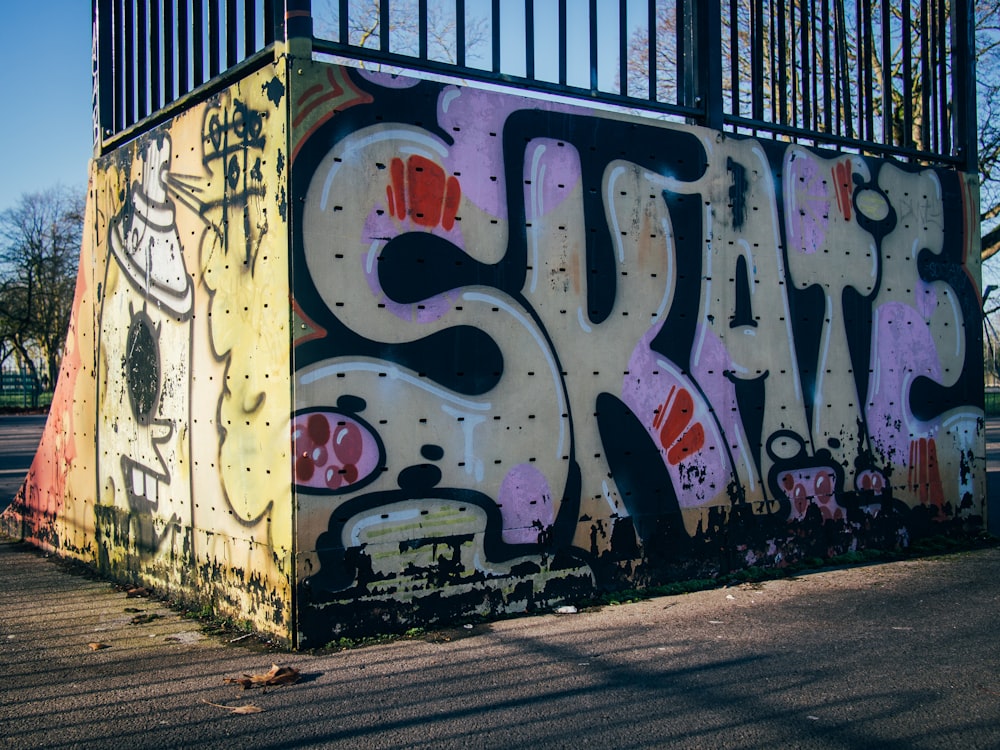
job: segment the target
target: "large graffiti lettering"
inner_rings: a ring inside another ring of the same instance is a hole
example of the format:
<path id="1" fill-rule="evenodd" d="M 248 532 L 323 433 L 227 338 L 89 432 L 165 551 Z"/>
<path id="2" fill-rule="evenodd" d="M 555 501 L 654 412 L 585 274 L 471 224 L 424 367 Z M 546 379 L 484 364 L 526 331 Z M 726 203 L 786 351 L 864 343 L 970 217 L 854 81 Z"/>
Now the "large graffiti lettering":
<path id="1" fill-rule="evenodd" d="M 780 561 L 906 537 L 931 523 L 953 524 L 981 512 L 970 500 L 983 478 L 970 468 L 981 425 L 976 362 L 966 354 L 978 320 L 961 222 L 965 183 L 953 173 L 908 169 L 865 157 L 830 155 L 688 128 L 659 126 L 463 88 L 353 73 L 366 99 L 299 142 L 293 176 L 296 216 L 294 298 L 307 333 L 297 341 L 294 481 L 300 500 L 300 550 L 311 527 L 317 535 L 302 584 L 306 634 L 325 638 L 365 601 L 405 607 L 410 621 L 425 616 L 429 593 L 447 591 L 474 609 L 531 607 L 584 582 L 611 585 L 618 579 L 659 580 L 705 569 Z"/>

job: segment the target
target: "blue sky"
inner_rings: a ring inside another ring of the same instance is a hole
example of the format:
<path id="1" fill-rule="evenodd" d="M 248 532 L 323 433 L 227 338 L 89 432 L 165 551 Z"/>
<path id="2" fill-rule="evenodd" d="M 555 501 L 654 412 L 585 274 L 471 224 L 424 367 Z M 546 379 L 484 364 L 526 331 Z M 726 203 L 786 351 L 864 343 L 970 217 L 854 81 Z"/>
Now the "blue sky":
<path id="1" fill-rule="evenodd" d="M 90 1 L 86 0 L 18 0 L 3 4 L 3 21 L 0 25 L 0 46 L 8 66 L 3 77 L 4 106 L 0 121 L 0 143 L 4 144 L 0 164 L 0 211 L 12 207 L 22 194 L 38 192 L 59 184 L 86 189 L 88 161 L 92 153 L 91 99 L 92 95 Z"/>

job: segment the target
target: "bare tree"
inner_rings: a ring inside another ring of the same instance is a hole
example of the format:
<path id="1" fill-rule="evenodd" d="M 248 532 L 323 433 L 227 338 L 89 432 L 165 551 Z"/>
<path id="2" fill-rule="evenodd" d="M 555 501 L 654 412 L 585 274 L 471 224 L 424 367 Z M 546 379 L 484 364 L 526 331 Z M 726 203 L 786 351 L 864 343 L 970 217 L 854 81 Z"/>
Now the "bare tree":
<path id="1" fill-rule="evenodd" d="M 427 55 L 429 59 L 451 64 L 458 64 L 458 22 L 454 3 L 429 0 L 427 8 Z M 419 55 L 420 41 L 418 7 L 417 0 L 393 0 L 389 22 L 389 50 L 394 53 L 414 57 Z M 356 0 L 351 3 L 347 21 L 348 39 L 342 41 L 358 47 L 379 48 L 381 31 L 381 0 Z M 338 40 L 340 25 L 338 0 L 318 0 L 313 7 L 315 34 L 322 38 Z M 471 57 L 479 52 L 488 38 L 488 21 L 484 16 L 466 15 L 464 27 L 466 55 Z M 362 67 L 370 67 L 362 61 Z"/>
<path id="2" fill-rule="evenodd" d="M 43 379 L 34 361 L 40 358 L 44 363 L 44 374 L 50 385 L 55 386 L 71 312 L 82 233 L 85 197 L 83 192 L 58 187 L 39 193 L 22 195 L 16 205 L 0 214 L 0 335 L 3 339 L 2 347 L 12 349 L 27 366 L 37 387 Z"/>

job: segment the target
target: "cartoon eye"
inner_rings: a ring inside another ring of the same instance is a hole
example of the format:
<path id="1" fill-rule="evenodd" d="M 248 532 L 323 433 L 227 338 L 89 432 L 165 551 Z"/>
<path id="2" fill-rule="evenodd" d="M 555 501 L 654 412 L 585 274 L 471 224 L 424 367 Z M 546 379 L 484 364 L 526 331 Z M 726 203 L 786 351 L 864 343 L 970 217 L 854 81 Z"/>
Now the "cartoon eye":
<path id="1" fill-rule="evenodd" d="M 160 387 L 160 368 L 158 346 L 158 334 L 148 316 L 143 311 L 134 315 L 128 334 L 126 353 L 124 364 L 127 385 L 132 411 L 140 425 L 151 425 L 159 401 Z"/>
<path id="2" fill-rule="evenodd" d="M 296 484 L 301 490 L 310 491 L 331 492 L 352 490 L 373 480 L 383 462 L 383 450 L 380 442 L 371 428 L 358 417 L 331 410 L 304 410 L 293 419 L 292 436 L 294 451 L 293 471 Z"/>

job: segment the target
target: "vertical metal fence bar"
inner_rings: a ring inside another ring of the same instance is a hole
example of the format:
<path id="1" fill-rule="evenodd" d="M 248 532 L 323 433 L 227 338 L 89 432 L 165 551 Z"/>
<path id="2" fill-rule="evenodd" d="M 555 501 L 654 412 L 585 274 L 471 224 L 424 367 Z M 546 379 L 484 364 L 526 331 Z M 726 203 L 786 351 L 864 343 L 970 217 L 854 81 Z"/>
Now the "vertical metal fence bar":
<path id="1" fill-rule="evenodd" d="M 598 47 L 597 0 L 590 0 L 589 5 L 589 35 L 590 91 L 598 91 Z"/>
<path id="2" fill-rule="evenodd" d="M 788 71 L 786 54 L 787 46 L 786 31 L 785 4 L 780 0 L 777 4 L 778 12 L 777 16 L 778 38 L 778 87 L 779 99 L 778 104 L 779 108 L 776 119 L 779 124 L 787 124 L 788 120 L 787 113 L 787 71 Z"/>
<path id="3" fill-rule="evenodd" d="M 955 107 L 953 119 L 954 135 L 954 143 L 962 158 L 964 171 L 973 172 L 977 170 L 978 149 L 977 130 L 977 115 L 975 107 L 976 75 L 974 13 L 972 0 L 953 0 L 952 33 L 952 69 Z"/>
<path id="4" fill-rule="evenodd" d="M 558 9 L 558 64 L 559 70 L 558 75 L 560 85 L 566 85 L 567 81 L 567 56 L 568 52 L 567 47 L 567 9 L 566 0 L 559 0 Z"/>
<path id="5" fill-rule="evenodd" d="M 93 0 L 92 10 L 94 14 L 93 21 L 96 25 L 96 66 L 93 72 L 96 76 L 97 91 L 96 128 L 96 141 L 94 145 L 99 148 L 105 136 L 115 129 L 115 62 L 117 58 L 114 33 L 114 15 L 115 9 L 112 0 Z"/>
<path id="6" fill-rule="evenodd" d="M 809 127 L 816 131 L 820 128 L 820 92 L 819 83 L 821 64 L 819 57 L 819 45 L 817 29 L 818 17 L 816 10 L 816 0 L 810 0 L 810 37 L 811 41 L 810 50 L 810 57 L 812 73 L 810 78 L 812 87 L 812 107 L 813 117 Z M 825 0 L 820 1 L 825 5 Z"/>
<path id="7" fill-rule="evenodd" d="M 495 74 L 500 72 L 501 59 L 500 42 L 501 25 L 500 22 L 500 0 L 492 0 L 491 16 L 492 20 L 491 30 L 492 32 L 492 44 L 491 48 L 492 60 L 492 70 Z"/>
<path id="8" fill-rule="evenodd" d="M 208 54 L 209 60 L 209 77 L 214 79 L 220 72 L 221 68 L 220 63 L 222 52 L 220 0 L 208 0 L 208 28 L 209 50 Z"/>
<path id="9" fill-rule="evenodd" d="M 136 58 L 137 107 L 136 120 L 144 118 L 148 113 L 148 75 L 147 52 L 148 37 L 147 26 L 147 6 L 148 0 L 136 0 L 136 16 L 135 20 L 136 32 L 135 44 L 137 53 Z"/>
<path id="10" fill-rule="evenodd" d="M 340 0 L 339 5 L 338 17 L 339 33 L 339 41 L 343 44 L 350 44 L 349 11 L 349 0 Z M 281 0 L 275 0 L 280 3 Z"/>
<path id="11" fill-rule="evenodd" d="M 863 0 L 862 4 L 863 10 L 864 47 L 865 55 L 863 64 L 864 74 L 865 124 L 865 137 L 869 140 L 875 140 L 874 116 L 875 102 L 873 82 L 874 74 L 874 56 L 873 13 L 872 0 Z"/>
<path id="12" fill-rule="evenodd" d="M 940 83 L 936 76 L 937 70 L 937 35 L 938 23 L 937 19 L 938 5 L 936 1 L 930 1 L 927 24 L 928 34 L 924 53 L 928 56 L 928 76 L 926 80 L 930 100 L 926 118 L 930 132 L 930 149 L 936 152 L 939 151 L 940 141 L 936 111 L 940 87 Z"/>
<path id="13" fill-rule="evenodd" d="M 812 117 L 810 96 L 811 74 L 809 32 L 811 21 L 808 11 L 808 4 L 805 0 L 801 0 L 800 15 L 801 73 L 802 85 L 801 97 L 802 101 L 802 122 L 804 127 L 812 127 Z"/>
<path id="14" fill-rule="evenodd" d="M 839 85 L 838 89 L 841 97 L 841 106 L 840 113 L 837 119 L 838 123 L 842 121 L 847 138 L 854 139 L 854 127 L 851 95 L 850 91 L 851 83 L 849 75 L 849 65 L 847 51 L 847 33 L 844 6 L 844 0 L 836 0 L 836 26 Z M 842 132 L 838 124 L 838 135 Z"/>
<path id="15" fill-rule="evenodd" d="M 891 17 L 890 0 L 881 0 L 880 12 L 881 20 L 881 46 L 882 64 L 881 68 L 882 110 L 883 123 L 882 132 L 882 138 L 885 143 L 892 144 L 895 138 L 893 126 L 894 106 L 892 95 L 893 84 L 891 66 L 892 51 L 891 32 Z"/>
<path id="16" fill-rule="evenodd" d="M 920 55 L 920 99 L 921 105 L 919 129 L 920 137 L 920 148 L 925 149 L 930 149 L 930 123 L 931 101 L 930 96 L 932 87 L 929 48 L 928 7 L 928 0 L 921 0 L 919 11 Z"/>
<path id="17" fill-rule="evenodd" d="M 391 27 L 390 10 L 390 0 L 379 0 L 379 50 L 385 52 L 390 52 L 390 31 Z"/>
<path id="18" fill-rule="evenodd" d="M 619 91 L 624 96 L 628 96 L 628 35 L 627 12 L 627 0 L 619 0 L 619 25 L 618 29 L 619 65 Z M 565 84 L 565 46 L 566 42 L 565 31 L 565 0 L 560 0 L 559 4 L 560 8 L 560 83 Z"/>
<path id="19" fill-rule="evenodd" d="M 418 56 L 423 60 L 428 59 L 428 35 L 427 0 L 419 0 L 418 5 Z"/>
<path id="20" fill-rule="evenodd" d="M 730 108 L 733 115 L 740 115 L 740 92 L 739 77 L 740 73 L 739 64 L 740 53 L 739 46 L 739 35 L 740 25 L 738 15 L 738 0 L 729 0 L 729 19 L 730 72 L 730 95 L 731 99 Z"/>
<path id="21" fill-rule="evenodd" d="M 266 46 L 274 42 L 276 37 L 276 29 L 279 25 L 276 15 L 275 0 L 263 0 L 263 45 Z"/>
<path id="22" fill-rule="evenodd" d="M 245 57 L 257 52 L 256 23 L 258 17 L 256 4 L 256 0 L 244 0 L 244 17 L 245 21 L 244 36 Z"/>
<path id="23" fill-rule="evenodd" d="M 534 5 L 533 0 L 524 0 L 525 32 L 524 45 L 525 43 L 525 60 L 526 78 L 533 79 L 535 75 L 535 49 L 534 26 Z"/>
<path id="24" fill-rule="evenodd" d="M 456 62 L 459 67 L 464 68 L 466 64 L 466 11 L 465 0 L 456 0 Z"/>
<path id="25" fill-rule="evenodd" d="M 656 4 L 655 0 L 647 0 L 648 54 L 647 76 L 648 80 L 648 100 L 653 101 L 658 101 L 657 84 L 657 45 L 658 29 Z M 685 27 L 686 12 L 681 10 L 687 0 L 677 0 L 679 18 L 676 31 L 679 36 Z M 689 56 L 686 49 L 681 54 L 681 44 L 678 42 L 678 64 L 682 66 Z M 683 79 L 686 84 L 690 66 L 685 66 Z M 678 76 L 679 81 L 683 78 Z"/>
<path id="26" fill-rule="evenodd" d="M 832 80 L 831 61 L 832 54 L 831 47 L 832 28 L 830 14 L 830 0 L 823 0 L 822 5 L 821 35 L 822 41 L 822 87 L 824 103 L 823 112 L 823 127 L 828 131 L 832 131 L 833 113 L 833 102 L 835 90 L 835 85 Z"/>
<path id="27" fill-rule="evenodd" d="M 801 72 L 798 57 L 799 48 L 798 44 L 799 26 L 796 20 L 796 3 L 801 0 L 792 0 L 789 9 L 789 52 L 790 60 L 789 64 L 791 84 L 789 89 L 790 99 L 790 108 L 793 128 L 799 126 L 799 106 L 801 99 L 800 84 Z"/>
<path id="28" fill-rule="evenodd" d="M 190 91 L 189 72 L 190 36 L 191 32 L 188 9 L 188 0 L 179 0 L 177 7 L 177 93 L 179 97 Z"/>
<path id="29" fill-rule="evenodd" d="M 697 47 L 698 95 L 703 107 L 705 126 L 718 130 L 723 128 L 724 120 L 722 70 L 722 45 L 721 0 L 700 0 L 695 18 L 699 37 Z"/>
<path id="30" fill-rule="evenodd" d="M 767 44 L 769 65 L 769 76 L 770 96 L 769 100 L 770 108 L 770 121 L 776 122 L 778 91 L 777 84 L 778 78 L 775 48 L 775 44 L 777 36 L 777 22 L 776 15 L 773 3 L 769 0 L 768 7 L 768 22 L 769 32 L 767 40 Z"/>
<path id="31" fill-rule="evenodd" d="M 175 80 L 175 49 L 174 36 L 176 32 L 175 17 L 175 10 L 176 0 L 163 0 L 163 88 L 164 102 L 171 102 L 177 98 Z"/>
<path id="32" fill-rule="evenodd" d="M 225 34 L 225 47 L 226 51 L 225 68 L 235 65 L 239 59 L 238 44 L 239 40 L 238 27 L 237 0 L 226 0 L 225 13 L 225 22 L 221 24 L 220 33 Z"/>
<path id="33" fill-rule="evenodd" d="M 903 114 L 902 141 L 900 145 L 910 148 L 913 144 L 912 134 L 913 114 L 913 105 L 912 94 L 913 90 L 912 69 L 912 50 L 911 9 L 910 0 L 902 0 L 902 34 L 901 43 L 903 47 Z"/>
<path id="34" fill-rule="evenodd" d="M 751 62 L 750 92 L 751 102 L 751 117 L 755 120 L 763 120 L 763 0 L 752 0 L 750 7 L 750 40 Z"/>
<path id="35" fill-rule="evenodd" d="M 192 43 L 192 88 L 198 87 L 206 80 L 205 73 L 205 58 L 204 11 L 203 0 L 192 0 L 192 30 L 193 34 Z"/>
<path id="36" fill-rule="evenodd" d="M 114 88 L 114 114 L 113 127 L 116 132 L 124 128 L 125 114 L 125 73 L 126 69 L 125 40 L 124 0 L 114 0 Z"/>
<path id="37" fill-rule="evenodd" d="M 939 109 L 939 129 L 942 136 L 938 153 L 951 154 L 951 127 L 950 122 L 948 60 L 947 18 L 943 7 L 939 17 L 939 26 L 938 39 L 939 43 L 938 60 L 938 78 L 940 86 Z"/>
<path id="38" fill-rule="evenodd" d="M 124 25 L 123 29 L 124 41 L 124 58 L 123 62 L 124 74 L 124 87 L 125 93 L 123 125 L 127 127 L 136 122 L 135 109 L 135 75 L 136 71 L 135 58 L 135 15 L 134 0 L 124 0 Z"/>
<path id="39" fill-rule="evenodd" d="M 160 34 L 160 15 L 159 0 L 149 0 L 149 62 L 150 108 L 148 113 L 157 110 L 163 106 L 161 95 L 160 79 L 163 68 L 163 59 L 161 55 Z"/>

